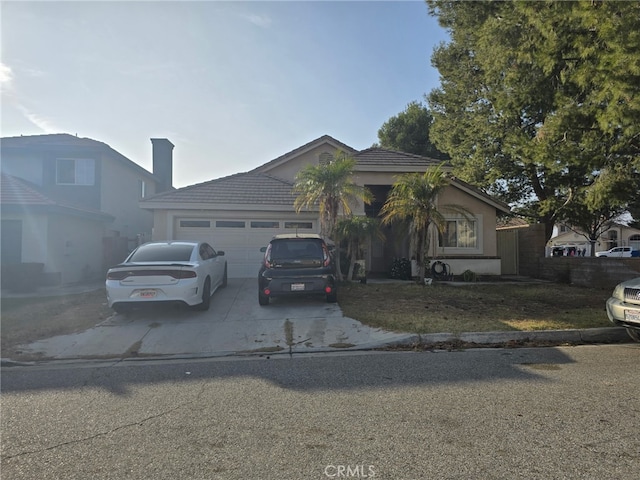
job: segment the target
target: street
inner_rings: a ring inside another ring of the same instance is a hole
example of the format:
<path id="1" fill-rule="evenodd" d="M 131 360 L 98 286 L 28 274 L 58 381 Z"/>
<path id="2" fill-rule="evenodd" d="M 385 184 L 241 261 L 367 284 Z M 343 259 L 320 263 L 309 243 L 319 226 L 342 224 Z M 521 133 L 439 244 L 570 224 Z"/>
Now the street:
<path id="1" fill-rule="evenodd" d="M 134 359 L 110 362 L 58 363 L 2 369 L 2 476 L 3 480 L 45 478 L 68 479 L 299 479 L 354 478 L 406 479 L 510 479 L 517 478 L 636 479 L 640 470 L 640 344 L 548 348 L 410 352 L 357 352 L 163 361 Z"/>

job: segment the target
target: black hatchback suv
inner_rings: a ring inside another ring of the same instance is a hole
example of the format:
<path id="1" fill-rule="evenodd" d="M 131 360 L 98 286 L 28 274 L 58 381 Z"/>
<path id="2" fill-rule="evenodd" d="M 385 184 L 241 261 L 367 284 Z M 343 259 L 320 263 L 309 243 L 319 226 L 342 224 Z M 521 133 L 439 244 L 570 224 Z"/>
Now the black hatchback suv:
<path id="1" fill-rule="evenodd" d="M 337 286 L 334 260 L 328 245 L 319 235 L 311 234 L 285 234 L 275 236 L 271 241 L 268 246 L 261 249 L 265 254 L 258 276 L 259 286 L 258 297 L 260 305 L 268 305 L 270 297 L 292 295 L 319 294 L 325 295 L 328 303 L 335 303 L 337 299 Z"/>

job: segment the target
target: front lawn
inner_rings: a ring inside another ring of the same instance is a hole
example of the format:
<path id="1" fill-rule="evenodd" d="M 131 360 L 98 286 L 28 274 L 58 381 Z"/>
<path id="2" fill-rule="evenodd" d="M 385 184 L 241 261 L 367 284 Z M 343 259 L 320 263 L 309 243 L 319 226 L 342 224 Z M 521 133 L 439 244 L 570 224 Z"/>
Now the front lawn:
<path id="1" fill-rule="evenodd" d="M 390 331 L 413 333 L 451 333 L 520 330 L 525 331 L 538 330 L 579 329 L 611 326 L 605 311 L 605 303 L 612 291 L 551 283 L 517 284 L 495 282 L 488 284 L 459 284 L 453 285 L 438 283 L 428 286 L 421 286 L 411 283 L 351 283 L 343 285 L 339 293 L 339 304 L 346 316 L 358 320 L 367 325 Z"/>

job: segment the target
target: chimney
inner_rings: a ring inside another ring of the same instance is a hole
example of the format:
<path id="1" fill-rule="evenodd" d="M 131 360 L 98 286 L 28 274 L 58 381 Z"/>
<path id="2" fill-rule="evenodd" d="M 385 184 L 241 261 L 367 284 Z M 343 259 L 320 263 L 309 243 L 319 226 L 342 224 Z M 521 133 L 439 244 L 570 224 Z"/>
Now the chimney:
<path id="1" fill-rule="evenodd" d="M 159 180 L 157 191 L 156 193 L 167 191 L 173 189 L 172 182 L 172 163 L 173 165 L 172 152 L 174 146 L 167 138 L 151 138 L 152 146 L 153 168 L 153 173 Z"/>

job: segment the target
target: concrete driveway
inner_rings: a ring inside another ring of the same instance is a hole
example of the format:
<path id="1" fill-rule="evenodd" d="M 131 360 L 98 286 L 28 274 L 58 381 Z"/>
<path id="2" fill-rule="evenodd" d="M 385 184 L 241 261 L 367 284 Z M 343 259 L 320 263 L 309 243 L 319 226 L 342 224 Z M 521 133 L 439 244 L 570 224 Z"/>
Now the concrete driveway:
<path id="1" fill-rule="evenodd" d="M 23 352 L 58 359 L 89 358 L 123 358 L 153 356 L 216 356 L 220 355 L 323 351 L 350 348 L 366 348 L 410 337 L 405 334 L 397 334 L 367 327 L 355 320 L 343 316 L 338 304 L 328 304 L 320 297 L 273 299 L 269 306 L 259 307 L 257 296 L 257 279 L 230 279 L 227 288 L 219 290 L 214 294 L 209 311 L 200 312 L 178 307 L 161 307 L 145 308 L 125 315 L 115 314 L 95 327 L 80 333 L 54 337 L 23 346 Z"/>

